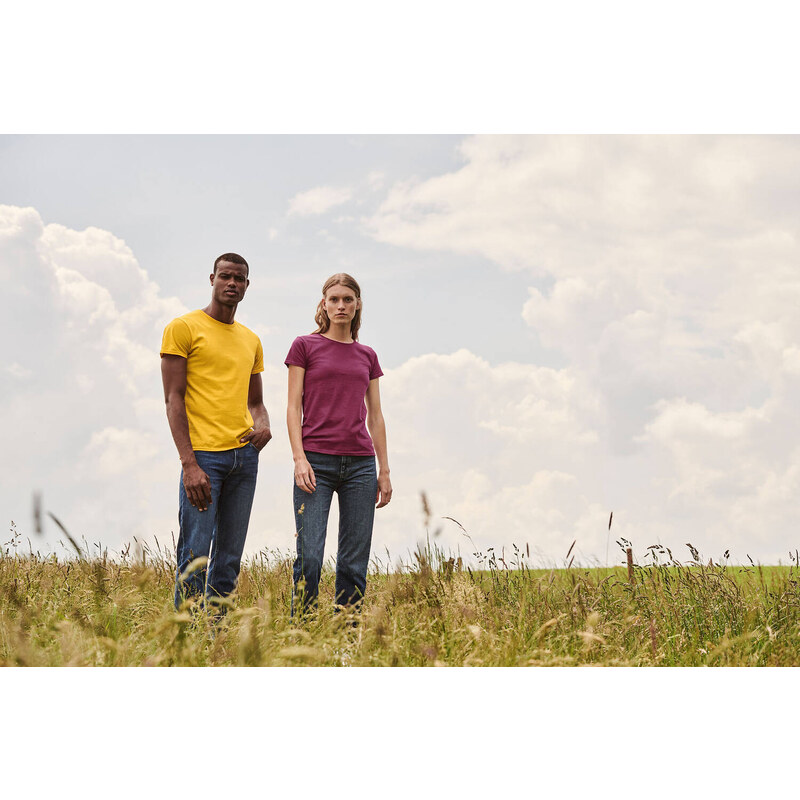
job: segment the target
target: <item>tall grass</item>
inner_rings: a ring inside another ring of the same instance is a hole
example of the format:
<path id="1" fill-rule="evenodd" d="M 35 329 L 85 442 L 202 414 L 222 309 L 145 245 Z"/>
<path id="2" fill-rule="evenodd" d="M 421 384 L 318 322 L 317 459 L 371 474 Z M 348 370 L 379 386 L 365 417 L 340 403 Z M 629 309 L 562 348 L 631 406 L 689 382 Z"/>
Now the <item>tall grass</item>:
<path id="1" fill-rule="evenodd" d="M 512 554 L 474 553 L 479 568 L 465 567 L 462 560 L 428 543 L 397 568 L 374 560 L 361 615 L 333 611 L 333 569 L 329 563 L 323 573 L 318 614 L 302 619 L 290 617 L 291 559 L 266 550 L 245 561 L 230 610 L 219 623 L 191 607 L 175 611 L 172 600 L 175 565 L 172 549 L 140 547 L 134 556 L 129 548 L 112 560 L 105 551 L 64 560 L 36 554 L 18 554 L 14 539 L 0 551 L 0 664 L 15 666 L 215 666 L 560 666 L 583 665 L 636 666 L 787 666 L 800 664 L 800 570 L 797 563 L 784 567 L 737 567 L 694 561 L 683 565 L 671 557 L 659 562 L 664 550 L 650 549 L 645 564 L 634 564 L 632 581 L 625 568 L 531 567 L 529 554 L 514 547 Z"/>

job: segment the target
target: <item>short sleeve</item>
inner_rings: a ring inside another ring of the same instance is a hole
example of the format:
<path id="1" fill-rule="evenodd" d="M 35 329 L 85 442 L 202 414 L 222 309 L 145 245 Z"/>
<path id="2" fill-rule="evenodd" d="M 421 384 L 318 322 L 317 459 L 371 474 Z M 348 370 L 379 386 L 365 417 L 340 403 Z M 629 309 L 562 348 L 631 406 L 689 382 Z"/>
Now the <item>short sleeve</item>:
<path id="1" fill-rule="evenodd" d="M 257 339 L 257 345 L 253 368 L 251 374 L 254 375 L 264 371 L 263 356 L 263 348 L 260 339 Z"/>
<path id="2" fill-rule="evenodd" d="M 287 367 L 291 365 L 307 368 L 307 358 L 306 343 L 302 337 L 297 337 L 292 344 L 284 362 Z"/>
<path id="3" fill-rule="evenodd" d="M 373 380 L 380 377 L 384 374 L 380 366 L 377 355 L 373 350 L 371 353 L 372 358 L 371 359 L 370 372 L 369 379 Z"/>
<path id="4" fill-rule="evenodd" d="M 166 327 L 163 334 L 160 355 L 177 355 L 184 358 L 188 358 L 192 345 L 192 338 L 190 330 L 185 321 L 180 318 L 175 318 Z"/>

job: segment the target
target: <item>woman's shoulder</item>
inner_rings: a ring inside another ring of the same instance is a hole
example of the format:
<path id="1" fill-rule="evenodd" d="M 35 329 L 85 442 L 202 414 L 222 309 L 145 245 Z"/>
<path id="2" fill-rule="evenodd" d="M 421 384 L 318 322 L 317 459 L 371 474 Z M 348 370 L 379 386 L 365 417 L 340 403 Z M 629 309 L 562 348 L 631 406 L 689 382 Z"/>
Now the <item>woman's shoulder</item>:
<path id="1" fill-rule="evenodd" d="M 322 350 L 329 341 L 319 333 L 312 333 L 310 334 L 303 334 L 296 337 L 293 341 L 290 348 L 290 352 L 297 353 L 301 353 L 309 356 Z"/>
<path id="2" fill-rule="evenodd" d="M 376 352 L 372 347 L 356 342 L 359 347 L 360 357 L 369 364 L 370 379 L 380 377 L 384 374 L 380 366 L 380 363 Z"/>
<path id="3" fill-rule="evenodd" d="M 316 334 L 303 334 L 295 337 L 292 343 L 292 347 L 299 346 L 304 348 L 317 342 L 320 337 Z"/>
<path id="4" fill-rule="evenodd" d="M 366 352 L 372 356 L 377 356 L 376 351 L 370 346 L 363 343 L 359 341 L 354 342 L 354 344 L 357 348 L 365 352 Z"/>
<path id="5" fill-rule="evenodd" d="M 311 340 L 313 337 L 309 335 L 301 335 L 294 338 L 290 346 L 285 363 L 287 364 L 304 365 L 307 358 L 313 346 Z"/>

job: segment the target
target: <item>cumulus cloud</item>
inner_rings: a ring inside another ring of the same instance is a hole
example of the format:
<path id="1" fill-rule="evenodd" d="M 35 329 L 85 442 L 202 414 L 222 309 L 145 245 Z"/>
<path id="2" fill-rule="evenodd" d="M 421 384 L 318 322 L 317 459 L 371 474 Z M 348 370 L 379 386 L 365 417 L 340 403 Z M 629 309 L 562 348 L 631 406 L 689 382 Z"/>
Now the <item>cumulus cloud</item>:
<path id="1" fill-rule="evenodd" d="M 6 367 L 6 371 L 13 376 L 19 379 L 23 380 L 28 378 L 32 375 L 32 371 L 22 366 L 16 362 L 13 362 Z"/>
<path id="2" fill-rule="evenodd" d="M 781 398 L 773 396 L 758 407 L 748 407 L 736 412 L 713 411 L 702 404 L 682 398 L 659 402 L 655 408 L 655 417 L 647 426 L 642 438 L 653 451 L 653 481 L 658 483 L 675 518 L 702 524 L 702 536 L 744 554 L 767 550 L 784 559 L 795 545 L 793 535 L 798 519 L 796 499 L 799 480 L 800 448 L 792 434 L 792 413 Z"/>
<path id="3" fill-rule="evenodd" d="M 11 358 L 0 374 L 0 410 L 5 422 L 0 435 L 0 448 L 13 468 L 6 470 L 0 489 L 0 507 L 39 550 L 60 552 L 60 532 L 51 525 L 42 541 L 32 534 L 30 518 L 32 492 L 41 490 L 45 507 L 55 513 L 78 540 L 115 551 L 136 539 L 170 546 L 177 533 L 177 506 L 180 466 L 166 421 L 158 355 L 164 324 L 188 310 L 177 298 L 165 297 L 125 243 L 110 232 L 92 228 L 77 232 L 60 225 L 44 225 L 36 209 L 0 206 L 0 273 L 9 289 L 11 313 L 2 318 L 3 341 Z M 285 552 L 294 545 L 291 454 L 283 430 L 287 373 L 276 351 L 274 329 L 256 321 L 251 325 L 265 342 L 264 391 L 272 417 L 275 440 L 261 458 L 260 485 L 251 519 L 248 553 L 267 547 Z"/>
<path id="4" fill-rule="evenodd" d="M 442 547 L 468 556 L 476 549 L 485 554 L 490 547 L 512 553 L 514 544 L 552 562 L 565 540 L 592 508 L 591 493 L 597 491 L 597 478 L 590 471 L 596 457 L 598 406 L 590 391 L 570 369 L 555 370 L 530 364 L 510 363 L 493 366 L 465 349 L 448 355 L 430 354 L 413 358 L 397 368 L 386 372 L 382 394 L 387 420 L 396 493 L 392 503 L 378 520 L 377 537 L 393 552 L 402 551 L 425 537 L 420 496 L 424 491 L 434 512 L 428 531 Z M 603 513 L 598 513 L 591 536 L 583 544 L 599 545 Z M 467 530 L 469 539 L 456 524 L 442 518 L 451 517 Z"/>
<path id="5" fill-rule="evenodd" d="M 796 144 L 791 137 L 523 136 L 505 137 L 488 136 L 468 138 L 461 146 L 462 168 L 425 181 L 405 181 L 394 186 L 370 223 L 376 239 L 414 248 L 478 253 L 507 268 L 558 276 L 577 274 L 602 277 L 610 266 L 623 264 L 652 272 L 694 272 L 710 255 L 768 246 L 777 254 L 785 252 L 798 228 L 785 167 L 795 161 Z M 760 206 L 758 216 L 751 216 L 753 199 Z"/>
<path id="6" fill-rule="evenodd" d="M 418 431 L 413 441 L 400 441 L 398 448 L 420 450 L 425 457 L 434 457 L 443 443 L 438 438 L 442 431 L 450 431 L 451 452 L 458 460 L 479 452 L 484 459 L 497 447 L 503 447 L 509 435 L 515 440 L 536 439 L 540 452 L 546 445 L 553 454 L 565 444 L 582 444 L 597 441 L 591 425 L 596 406 L 573 372 L 540 367 L 530 364 L 504 364 L 493 367 L 486 361 L 463 349 L 449 355 L 430 354 L 413 358 L 392 372 L 385 389 L 394 412 Z M 480 446 L 476 447 L 475 436 L 480 437 Z"/>
<path id="7" fill-rule="evenodd" d="M 527 295 L 508 297 L 508 314 L 520 314 L 556 367 L 525 361 L 495 364 L 468 351 L 418 353 L 387 372 L 381 383 L 396 499 L 376 516 L 375 551 L 403 555 L 427 535 L 419 493 L 426 492 L 433 513 L 427 534 L 464 554 L 493 547 L 509 556 L 516 545 L 557 564 L 575 538 L 581 559 L 617 560 L 614 539 L 625 535 L 639 550 L 659 541 L 685 557 L 687 540 L 715 558 L 729 548 L 736 559 L 778 560 L 797 546 L 800 446 L 793 434 L 800 395 L 799 222 L 800 143 L 779 137 L 474 137 L 460 147 L 461 165 L 446 174 L 389 185 L 378 211 L 368 220 L 340 220 L 397 247 L 467 254 L 529 277 Z M 25 517 L 31 488 L 43 488 L 50 507 L 109 544 L 149 533 L 168 539 L 175 526 L 178 465 L 165 423 L 156 355 L 164 322 L 185 310 L 176 299 L 164 297 L 122 240 L 105 231 L 45 225 L 34 209 L 0 208 L 0 261 L 13 312 L 3 321 L 8 353 L 1 375 L 4 452 L 14 453 L 15 472 L 0 490 L 11 513 Z M 291 459 L 283 427 L 286 376 L 277 350 L 263 376 L 276 436 L 263 458 L 247 549 L 292 548 Z M 320 214 L 351 199 L 347 190 L 322 187 L 292 198 L 292 215 Z M 265 327 L 265 352 L 274 346 Z"/>
<path id="8" fill-rule="evenodd" d="M 797 513 L 786 499 L 797 478 L 793 410 L 800 401 L 800 319 L 796 312 L 800 291 L 800 218 L 795 187 L 800 179 L 800 144 L 795 137 L 534 137 L 471 137 L 460 146 L 461 167 L 440 176 L 395 184 L 367 225 L 374 238 L 398 246 L 483 256 L 503 269 L 525 271 L 531 279 L 528 297 L 517 299 L 518 309 L 543 346 L 558 355 L 591 402 L 587 408 L 573 406 L 561 429 L 592 431 L 596 472 L 606 473 L 607 496 L 643 537 L 703 538 L 722 551 L 736 540 L 741 558 L 751 536 L 767 558 L 779 558 L 796 544 Z M 507 428 L 520 427 L 519 443 L 525 442 L 525 407 L 536 408 L 541 389 L 527 385 Z M 578 438 L 564 440 L 565 452 L 585 453 Z M 590 504 L 601 499 L 587 491 Z"/>
<path id="9" fill-rule="evenodd" d="M 154 444 L 163 433 L 163 402 L 157 415 L 150 399 L 160 395 L 158 349 L 164 323 L 187 309 L 176 299 L 163 297 L 123 241 L 108 232 L 92 228 L 78 232 L 59 225 L 44 225 L 35 209 L 0 206 L 0 271 L 12 294 L 11 312 L 3 320 L 3 339 L 14 360 L 3 375 L 13 375 L 15 386 L 2 377 L 3 451 L 16 466 L 3 478 L 2 497 L 4 511 L 24 526 L 33 490 L 42 490 L 48 507 L 88 538 L 98 538 L 113 548 L 134 536 L 153 533 L 147 521 L 157 507 L 149 481 L 166 457 Z"/>
<path id="10" fill-rule="evenodd" d="M 310 216 L 323 214 L 331 209 L 347 202 L 353 195 L 352 188 L 346 187 L 321 186 L 296 194 L 289 202 L 288 216 Z"/>
<path id="11" fill-rule="evenodd" d="M 105 476 L 135 475 L 148 469 L 153 460 L 158 454 L 159 448 L 150 433 L 135 429 L 123 429 L 109 427 L 93 432 L 83 454 L 89 462 L 94 462 Z"/>
<path id="12" fill-rule="evenodd" d="M 11 350 L 20 350 L 3 374 L 3 450 L 17 466 L 1 486 L 3 507 L 25 529 L 33 490 L 43 491 L 45 505 L 62 519 L 75 537 L 114 550 L 135 538 L 169 545 L 177 532 L 178 463 L 165 419 L 157 354 L 164 323 L 186 310 L 177 299 L 164 297 L 124 243 L 108 232 L 91 229 L 81 232 L 43 224 L 36 210 L 2 207 L 0 211 L 0 262 L 6 282 L 20 298 L 3 332 Z M 465 349 L 454 353 L 422 355 L 386 372 L 383 387 L 397 500 L 378 513 L 375 536 L 376 555 L 387 548 L 395 559 L 408 554 L 426 535 L 419 493 L 427 491 L 434 514 L 430 532 L 442 545 L 467 555 L 475 549 L 529 547 L 535 554 L 561 550 L 561 541 L 595 513 L 586 469 L 597 446 L 597 399 L 573 369 L 558 370 L 529 364 L 492 365 Z M 248 540 L 248 553 L 267 548 L 287 552 L 294 546 L 291 456 L 284 430 L 286 369 L 272 357 L 262 375 L 276 437 L 261 457 L 260 480 Z M 58 531 L 50 529 L 45 545 L 57 550 Z M 273 344 L 269 329 L 256 324 L 269 349 Z M 440 519 L 446 515 L 462 522 L 470 539 L 454 523 Z M 334 553 L 336 536 L 330 535 L 328 553 Z"/>

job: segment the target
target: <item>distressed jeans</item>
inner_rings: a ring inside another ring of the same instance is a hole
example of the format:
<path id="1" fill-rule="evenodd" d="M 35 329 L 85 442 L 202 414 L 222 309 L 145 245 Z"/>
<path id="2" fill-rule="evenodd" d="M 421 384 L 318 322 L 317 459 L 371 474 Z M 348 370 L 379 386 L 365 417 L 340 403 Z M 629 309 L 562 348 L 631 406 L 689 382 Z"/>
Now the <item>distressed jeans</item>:
<path id="1" fill-rule="evenodd" d="M 377 476 L 374 456 L 344 456 L 307 452 L 306 456 L 316 476 L 316 489 L 311 495 L 294 486 L 294 501 L 297 553 L 293 568 L 294 588 L 292 602 L 292 614 L 297 604 L 304 610 L 316 606 L 323 558 L 329 512 L 334 491 L 338 494 L 339 511 L 338 551 L 336 560 L 335 603 L 342 605 L 354 605 L 364 596 L 371 543 L 377 490 Z"/>
<path id="2" fill-rule="evenodd" d="M 182 472 L 179 493 L 179 520 L 180 532 L 177 547 L 177 565 L 175 595 L 176 609 L 186 598 L 199 597 L 203 603 L 209 599 L 226 597 L 236 588 L 255 489 L 258 469 L 259 451 L 249 442 L 244 447 L 223 451 L 195 451 L 197 463 L 208 474 L 211 485 L 211 502 L 206 511 L 200 511 L 190 503 L 184 488 Z M 208 556 L 209 560 L 206 566 L 196 570 L 181 580 L 181 576 L 194 558 Z"/>

